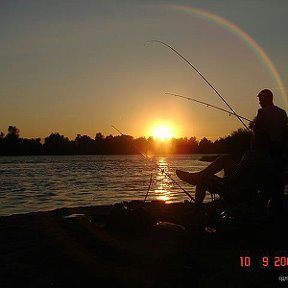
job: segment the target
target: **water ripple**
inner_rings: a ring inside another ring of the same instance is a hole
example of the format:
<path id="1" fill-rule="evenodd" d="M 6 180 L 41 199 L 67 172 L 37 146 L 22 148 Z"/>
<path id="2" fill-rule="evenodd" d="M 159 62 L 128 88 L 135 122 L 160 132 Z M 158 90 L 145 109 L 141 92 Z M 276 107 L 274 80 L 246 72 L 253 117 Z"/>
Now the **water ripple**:
<path id="1" fill-rule="evenodd" d="M 198 171 L 208 164 L 197 160 L 197 156 L 185 155 L 162 157 L 156 157 L 149 163 L 139 155 L 120 156 L 48 156 L 0 157 L 0 215 L 8 215 L 42 210 L 49 210 L 64 207 L 111 204 L 120 201 L 127 201 L 144 198 L 150 182 L 150 176 L 152 172 L 152 183 L 148 199 L 165 199 L 171 202 L 176 201 L 182 201 L 188 198 L 172 182 L 165 174 L 170 174 L 176 181 L 175 169 Z M 184 186 L 184 188 L 193 193 L 194 186 Z"/>

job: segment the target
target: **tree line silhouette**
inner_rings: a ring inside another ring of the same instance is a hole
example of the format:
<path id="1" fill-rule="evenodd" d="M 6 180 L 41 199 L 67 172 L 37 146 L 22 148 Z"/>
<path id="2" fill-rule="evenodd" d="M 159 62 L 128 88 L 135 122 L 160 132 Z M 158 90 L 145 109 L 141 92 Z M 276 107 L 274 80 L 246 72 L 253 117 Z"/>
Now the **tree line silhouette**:
<path id="1" fill-rule="evenodd" d="M 198 141 L 196 137 L 186 138 L 188 137 L 174 138 L 168 141 L 160 141 L 151 137 L 147 138 L 143 137 L 135 138 L 129 135 L 124 135 L 114 136 L 110 135 L 105 137 L 102 133 L 97 132 L 94 139 L 86 135 L 82 135 L 78 134 L 76 138 L 72 140 L 58 133 L 52 133 L 41 142 L 40 138 L 33 139 L 21 138 L 19 129 L 15 126 L 9 126 L 7 135 L 1 132 L 0 137 L 0 155 L 84 155 L 95 154 L 93 155 L 118 154 L 138 154 L 142 153 L 151 154 L 167 154 L 165 153 L 182 154 L 207 153 L 211 154 L 228 153 L 241 156 L 249 147 L 250 143 L 250 132 L 243 129 L 239 129 L 233 132 L 228 136 L 220 138 L 213 142 L 205 137 Z"/>

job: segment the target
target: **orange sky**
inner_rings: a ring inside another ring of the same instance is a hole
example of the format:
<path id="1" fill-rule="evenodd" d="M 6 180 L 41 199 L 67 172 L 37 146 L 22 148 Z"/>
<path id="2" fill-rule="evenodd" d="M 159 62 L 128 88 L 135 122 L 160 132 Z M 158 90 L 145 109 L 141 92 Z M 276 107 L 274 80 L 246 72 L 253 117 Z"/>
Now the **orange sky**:
<path id="1" fill-rule="evenodd" d="M 174 137 L 193 136 L 215 139 L 243 126 L 236 118 L 210 108 L 165 94 L 169 92 L 180 94 L 222 107 L 227 108 L 215 93 L 191 68 L 168 49 L 157 44 L 145 45 L 148 40 L 158 39 L 169 43 L 197 67 L 237 112 L 251 119 L 255 116 L 258 106 L 256 95 L 262 88 L 271 88 L 275 95 L 275 104 L 287 109 L 283 94 L 271 70 L 240 37 L 215 22 L 171 8 L 159 1 L 71 1 L 65 0 L 44 2 L 23 0 L 24 1 L 0 1 L 0 53 L 1 57 L 0 78 L 0 95 L 1 99 L 0 130 L 6 133 L 9 125 L 18 126 L 22 137 L 44 137 L 53 132 L 58 132 L 72 139 L 78 134 L 94 137 L 97 131 L 106 135 L 118 133 L 110 126 L 115 126 L 124 133 L 135 137 L 151 135 L 155 126 L 164 124 L 170 127 Z M 168 2 L 198 8 L 229 20 L 251 36 L 266 51 L 287 87 L 287 45 L 286 28 L 288 3 L 284 1 L 251 1 L 223 1 L 172 1 Z"/>

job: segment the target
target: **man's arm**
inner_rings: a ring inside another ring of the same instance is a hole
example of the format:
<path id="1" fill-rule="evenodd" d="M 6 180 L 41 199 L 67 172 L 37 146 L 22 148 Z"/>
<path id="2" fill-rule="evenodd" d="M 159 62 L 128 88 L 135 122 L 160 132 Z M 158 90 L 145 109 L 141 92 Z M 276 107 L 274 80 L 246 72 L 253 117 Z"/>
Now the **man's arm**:
<path id="1" fill-rule="evenodd" d="M 266 132 L 265 131 L 264 114 L 263 110 L 261 109 L 259 109 L 257 113 L 257 115 L 254 122 L 253 130 L 253 134 L 260 133 Z"/>

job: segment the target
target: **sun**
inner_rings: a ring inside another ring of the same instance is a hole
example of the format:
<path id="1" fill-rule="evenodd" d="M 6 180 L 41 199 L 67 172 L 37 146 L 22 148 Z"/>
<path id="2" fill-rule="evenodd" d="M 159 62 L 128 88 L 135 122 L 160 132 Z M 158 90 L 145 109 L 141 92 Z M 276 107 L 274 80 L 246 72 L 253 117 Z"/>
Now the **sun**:
<path id="1" fill-rule="evenodd" d="M 156 139 L 163 141 L 170 140 L 173 136 L 174 132 L 173 134 L 172 128 L 166 125 L 158 125 L 157 127 L 156 125 L 152 131 L 152 136 Z"/>

